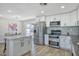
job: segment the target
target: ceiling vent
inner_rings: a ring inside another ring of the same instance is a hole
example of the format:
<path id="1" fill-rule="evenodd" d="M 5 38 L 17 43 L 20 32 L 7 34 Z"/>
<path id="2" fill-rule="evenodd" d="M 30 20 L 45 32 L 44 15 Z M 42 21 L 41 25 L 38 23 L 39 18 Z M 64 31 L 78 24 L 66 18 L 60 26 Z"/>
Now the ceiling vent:
<path id="1" fill-rule="evenodd" d="M 47 5 L 47 3 L 40 3 L 41 6 L 43 6 Z"/>

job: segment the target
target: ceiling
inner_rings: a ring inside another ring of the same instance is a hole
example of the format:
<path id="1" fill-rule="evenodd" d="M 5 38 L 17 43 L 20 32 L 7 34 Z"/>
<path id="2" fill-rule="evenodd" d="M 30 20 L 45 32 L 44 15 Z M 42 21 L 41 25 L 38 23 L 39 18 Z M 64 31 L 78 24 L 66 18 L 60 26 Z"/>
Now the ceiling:
<path id="1" fill-rule="evenodd" d="M 17 18 L 20 18 L 18 19 L 23 20 L 24 17 L 24 19 L 27 18 L 25 19 L 31 18 L 42 15 L 50 15 L 62 13 L 74 10 L 75 9 L 79 6 L 78 5 L 77 3 L 48 3 L 47 5 L 43 6 L 42 6 L 38 3 L 0 3 L 0 18 L 1 16 L 8 17 L 12 17 L 10 18 L 14 17 L 13 18 L 17 16 Z M 61 6 L 64 6 L 66 8 L 61 8 Z M 42 14 L 41 12 L 42 10 Z"/>

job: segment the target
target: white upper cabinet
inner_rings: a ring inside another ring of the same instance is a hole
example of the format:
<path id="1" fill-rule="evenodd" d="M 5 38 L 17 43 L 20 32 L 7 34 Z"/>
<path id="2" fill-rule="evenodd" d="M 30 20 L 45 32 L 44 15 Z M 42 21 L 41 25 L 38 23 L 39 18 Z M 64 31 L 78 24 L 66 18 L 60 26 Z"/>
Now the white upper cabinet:
<path id="1" fill-rule="evenodd" d="M 71 25 L 70 20 L 70 14 L 69 13 L 67 14 L 62 14 L 61 17 L 61 26 L 70 26 Z"/>
<path id="2" fill-rule="evenodd" d="M 50 27 L 50 24 L 51 18 L 52 17 L 48 16 L 44 19 L 46 19 L 46 26 L 49 27 Z"/>
<path id="3" fill-rule="evenodd" d="M 70 13 L 66 14 L 65 15 L 65 26 L 71 26 L 71 24 Z"/>
<path id="4" fill-rule="evenodd" d="M 79 9 L 78 7 L 77 14 L 77 26 L 79 26 Z"/>
<path id="5" fill-rule="evenodd" d="M 65 26 L 66 25 L 65 20 L 65 14 L 62 14 L 61 17 L 61 21 L 60 19 L 61 23 L 61 26 Z"/>
<path id="6" fill-rule="evenodd" d="M 78 7 L 77 14 L 78 20 L 79 22 L 79 9 Z"/>
<path id="7" fill-rule="evenodd" d="M 63 14 L 61 16 L 61 26 L 77 26 L 77 11 L 75 11 L 71 13 Z"/>
<path id="8" fill-rule="evenodd" d="M 60 15 L 57 15 L 53 16 L 47 16 L 46 19 L 46 26 L 49 27 L 50 27 L 50 22 L 53 21 L 60 21 L 61 19 L 60 20 Z"/>
<path id="9" fill-rule="evenodd" d="M 54 15 L 56 16 L 51 16 L 51 21 L 60 21 L 60 15 Z"/>
<path id="10" fill-rule="evenodd" d="M 77 26 L 77 11 L 75 11 L 71 13 L 63 14 L 61 16 L 61 26 Z"/>
<path id="11" fill-rule="evenodd" d="M 71 25 L 72 26 L 77 26 L 77 11 L 73 11 L 75 12 L 70 13 Z"/>
<path id="12" fill-rule="evenodd" d="M 47 27 L 50 27 L 50 22 L 53 21 L 60 21 L 61 22 L 61 26 L 78 26 L 78 22 L 76 21 L 79 21 L 79 10 L 77 11 L 77 10 L 70 13 L 63 14 L 52 16 L 47 16 L 46 19 L 46 23 Z"/>

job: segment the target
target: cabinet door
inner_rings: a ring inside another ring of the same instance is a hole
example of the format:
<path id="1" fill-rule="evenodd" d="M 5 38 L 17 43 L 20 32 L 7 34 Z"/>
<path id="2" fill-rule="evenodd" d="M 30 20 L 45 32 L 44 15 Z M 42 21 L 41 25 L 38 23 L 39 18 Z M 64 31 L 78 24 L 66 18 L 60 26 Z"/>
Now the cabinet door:
<path id="1" fill-rule="evenodd" d="M 61 26 L 65 26 L 66 25 L 65 21 L 66 22 L 65 18 L 65 14 L 61 15 L 61 21 L 60 19 L 61 23 Z"/>
<path id="2" fill-rule="evenodd" d="M 13 44 L 13 55 L 19 55 L 21 50 L 21 47 L 19 39 L 15 39 L 13 42 L 14 46 Z"/>
<path id="3" fill-rule="evenodd" d="M 71 24 L 70 13 L 66 14 L 65 15 L 65 26 L 71 26 Z"/>
<path id="4" fill-rule="evenodd" d="M 70 36 L 60 36 L 60 48 L 66 49 L 67 50 L 71 50 L 71 40 Z"/>
<path id="5" fill-rule="evenodd" d="M 60 36 L 60 48 L 61 48 L 65 49 L 65 36 Z"/>
<path id="6" fill-rule="evenodd" d="M 46 18 L 46 26 L 49 27 L 50 27 L 50 24 L 51 18 L 52 17 L 48 16 Z"/>
<path id="7" fill-rule="evenodd" d="M 32 47 L 32 40 L 30 38 L 28 41 L 28 50 L 30 51 Z"/>
<path id="8" fill-rule="evenodd" d="M 77 26 L 77 11 L 73 11 L 75 12 L 72 12 L 70 16 L 71 18 L 71 26 Z"/>
<path id="9" fill-rule="evenodd" d="M 51 19 L 53 21 L 60 21 L 60 17 L 62 16 L 59 15 L 54 15 L 56 16 L 52 16 Z"/>
<path id="10" fill-rule="evenodd" d="M 61 16 L 60 15 L 57 15 L 53 16 L 47 16 L 46 19 L 46 26 L 49 27 L 50 27 L 50 22 L 53 21 L 60 21 L 61 20 Z"/>
<path id="11" fill-rule="evenodd" d="M 77 26 L 79 26 L 79 9 L 78 7 L 77 14 Z"/>
<path id="12" fill-rule="evenodd" d="M 65 42 L 65 46 L 67 50 L 71 50 L 71 40 L 70 36 L 66 36 Z"/>
<path id="13" fill-rule="evenodd" d="M 77 17 L 78 17 L 77 21 L 79 21 L 79 9 L 78 7 L 77 13 Z"/>
<path id="14" fill-rule="evenodd" d="M 64 14 L 62 15 L 61 16 L 61 26 L 71 26 L 70 14 Z"/>

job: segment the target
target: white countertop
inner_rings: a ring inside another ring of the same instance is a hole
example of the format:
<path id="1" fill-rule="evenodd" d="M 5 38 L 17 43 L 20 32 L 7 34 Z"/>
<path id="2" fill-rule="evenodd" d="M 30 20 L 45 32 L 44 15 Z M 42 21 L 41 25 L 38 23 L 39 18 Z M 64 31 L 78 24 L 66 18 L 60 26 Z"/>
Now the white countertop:
<path id="1" fill-rule="evenodd" d="M 5 39 L 13 39 L 25 37 L 29 37 L 30 39 L 30 36 L 25 36 L 19 35 L 16 35 L 12 36 L 5 36 Z"/>

